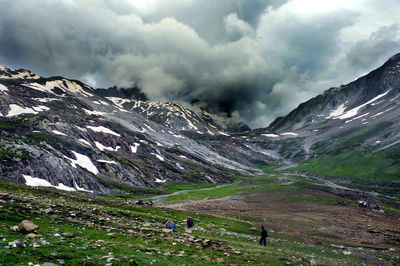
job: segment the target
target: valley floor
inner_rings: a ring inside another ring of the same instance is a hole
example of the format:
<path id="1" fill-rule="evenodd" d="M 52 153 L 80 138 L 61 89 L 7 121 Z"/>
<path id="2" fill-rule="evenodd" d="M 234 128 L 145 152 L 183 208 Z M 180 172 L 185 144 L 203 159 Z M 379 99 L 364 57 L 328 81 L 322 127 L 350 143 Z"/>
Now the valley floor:
<path id="1" fill-rule="evenodd" d="M 400 261 L 400 225 L 399 204 L 384 197 L 374 197 L 375 203 L 380 203 L 382 210 L 358 207 L 358 201 L 370 195 L 353 189 L 347 189 L 329 182 L 292 174 L 273 171 L 263 176 L 249 177 L 238 177 L 234 184 L 204 189 L 204 185 L 196 184 L 183 185 L 177 184 L 167 184 L 164 190 L 171 195 L 161 198 L 156 198 L 156 207 L 137 206 L 133 204 L 139 197 L 132 195 L 119 195 L 107 196 L 78 193 L 70 193 L 48 189 L 36 189 L 0 181 L 0 265 L 33 264 L 41 265 L 46 262 L 69 265 L 216 265 L 220 264 L 239 265 L 398 265 Z M 33 238 L 26 238 L 22 233 L 10 231 L 10 227 L 25 219 L 30 219 L 41 228 Z M 269 232 L 266 247 L 258 245 L 260 225 L 264 225 Z M 186 215 L 191 215 L 195 222 L 193 233 L 188 234 L 184 231 Z M 177 232 L 168 232 L 162 228 L 169 217 L 177 223 Z M 337 205 L 344 200 L 346 206 Z M 173 193 L 180 190 L 187 190 L 180 193 Z M 148 199 L 153 196 L 141 196 Z"/>

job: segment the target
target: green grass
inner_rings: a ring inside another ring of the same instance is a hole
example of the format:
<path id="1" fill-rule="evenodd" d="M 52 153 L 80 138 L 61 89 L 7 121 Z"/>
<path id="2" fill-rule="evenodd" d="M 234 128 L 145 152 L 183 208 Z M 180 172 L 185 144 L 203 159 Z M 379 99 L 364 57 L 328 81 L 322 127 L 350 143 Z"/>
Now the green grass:
<path id="1" fill-rule="evenodd" d="M 360 265 L 362 260 L 352 255 L 345 255 L 324 245 L 320 246 L 306 243 L 294 237 L 279 233 L 270 232 L 266 247 L 260 247 L 257 242 L 259 230 L 251 225 L 261 221 L 252 217 L 232 216 L 233 219 L 216 217 L 211 215 L 179 211 L 156 207 L 147 207 L 124 204 L 121 200 L 112 200 L 92 194 L 71 193 L 41 188 L 37 189 L 15 184 L 0 180 L 0 206 L 0 265 L 25 265 L 29 262 L 41 264 L 48 261 L 57 264 L 63 259 L 67 265 L 105 265 L 111 253 L 113 258 L 110 262 L 114 265 L 185 265 L 219 265 L 233 263 L 239 265 L 247 264 L 251 265 L 264 264 L 272 265 L 301 264 L 307 265 L 313 262 L 322 265 L 342 264 L 347 265 Z M 287 194 L 296 189 L 305 189 L 311 185 L 300 177 L 293 177 L 298 181 L 291 186 L 280 186 L 276 176 L 266 175 L 252 178 L 248 177 L 237 178 L 238 183 L 208 191 L 191 191 L 201 197 L 219 197 L 236 193 L 247 193 L 254 189 L 273 192 L 279 195 L 282 191 Z M 33 248 L 31 240 L 26 240 L 23 234 L 12 232 L 9 228 L 24 219 L 30 219 L 40 227 L 39 232 L 42 236 L 35 241 L 41 246 Z M 208 239 L 215 243 L 209 247 L 199 247 L 180 240 L 188 238 L 184 232 L 184 226 L 187 215 L 191 215 L 196 223 L 192 236 L 201 241 Z M 199 189 L 209 185 L 195 184 L 166 184 L 164 189 L 169 192 L 190 188 Z M 168 218 L 172 218 L 177 224 L 177 233 L 165 233 L 160 231 Z M 26 244 L 25 248 L 5 248 L 9 242 L 18 240 Z M 306 197 L 300 200 L 322 201 L 318 196 L 312 198 Z M 51 207 L 52 213 L 47 214 L 42 210 Z M 212 226 L 210 231 L 204 230 L 208 224 Z M 192 195 L 188 194 L 183 200 L 187 200 Z M 290 200 L 299 200 L 295 195 Z M 9 196 L 2 196 L 5 192 Z"/>
<path id="2" fill-rule="evenodd" d="M 183 183 L 165 183 L 163 186 L 164 192 L 165 190 L 166 194 L 170 194 L 178 191 L 187 190 L 192 190 L 205 188 L 209 188 L 217 186 L 216 184 L 199 183 L 193 182 L 191 182 L 187 184 Z"/>
<path id="3" fill-rule="evenodd" d="M 363 183 L 367 182 L 371 183 L 390 182 L 400 182 L 400 144 L 381 151 L 371 154 L 371 150 L 366 148 L 359 148 L 354 150 L 331 155 L 319 156 L 315 158 L 303 161 L 301 165 L 290 170 L 296 170 L 305 171 L 311 173 L 339 177 L 343 177 L 355 180 Z"/>

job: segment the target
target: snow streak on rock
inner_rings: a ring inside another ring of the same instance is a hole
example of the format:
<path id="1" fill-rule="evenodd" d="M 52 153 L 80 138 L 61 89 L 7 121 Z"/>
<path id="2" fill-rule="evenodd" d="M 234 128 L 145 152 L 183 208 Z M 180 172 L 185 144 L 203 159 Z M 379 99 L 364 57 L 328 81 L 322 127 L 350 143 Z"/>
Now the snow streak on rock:
<path id="1" fill-rule="evenodd" d="M 118 151 L 120 148 L 120 146 L 118 146 L 115 148 L 105 146 L 102 144 L 96 141 L 95 140 L 95 144 L 98 149 L 102 151 L 106 150 L 111 151 Z"/>
<path id="2" fill-rule="evenodd" d="M 27 186 L 40 187 L 50 187 L 55 188 L 60 190 L 69 191 L 76 191 L 76 189 L 71 187 L 69 187 L 61 183 L 57 186 L 52 185 L 51 183 L 44 179 L 38 178 L 33 177 L 28 175 L 23 175 L 24 178 Z"/>
<path id="3" fill-rule="evenodd" d="M 70 151 L 75 155 L 76 159 L 75 160 L 65 156 L 63 156 L 71 161 L 70 163 L 75 169 L 77 164 L 78 165 L 87 170 L 91 172 L 96 175 L 100 172 L 98 170 L 96 167 L 92 162 L 86 155 L 80 154 L 74 151 Z"/>
<path id="4" fill-rule="evenodd" d="M 0 90 L 1 92 L 8 91 L 8 88 L 5 86 L 1 84 L 0 85 Z"/>
<path id="5" fill-rule="evenodd" d="M 9 106 L 10 110 L 6 116 L 9 117 L 16 116 L 22 114 L 36 114 L 39 112 L 37 112 L 31 108 L 28 107 L 24 108 L 19 106 L 15 104 L 10 104 Z"/>
<path id="6" fill-rule="evenodd" d="M 137 143 L 134 143 L 134 146 L 131 146 L 131 149 L 132 153 L 136 153 L 137 152 L 137 148 L 141 145 Z"/>
<path id="7" fill-rule="evenodd" d="M 121 135 L 105 127 L 101 126 L 95 127 L 91 126 L 87 126 L 87 128 L 91 129 L 92 131 L 99 132 L 107 134 L 110 134 L 115 136 L 120 137 Z"/>

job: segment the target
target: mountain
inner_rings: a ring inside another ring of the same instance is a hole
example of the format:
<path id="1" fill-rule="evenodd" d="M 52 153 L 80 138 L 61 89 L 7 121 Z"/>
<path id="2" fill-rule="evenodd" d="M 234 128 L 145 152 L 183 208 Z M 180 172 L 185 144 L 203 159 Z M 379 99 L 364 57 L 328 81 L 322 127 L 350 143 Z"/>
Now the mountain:
<path id="1" fill-rule="evenodd" d="M 396 186 L 400 176 L 400 69 L 400 53 L 392 57 L 380 67 L 368 74 L 346 85 L 330 89 L 310 100 L 301 104 L 286 116 L 277 118 L 266 128 L 256 130 L 250 133 L 252 141 L 259 143 L 261 147 L 278 151 L 280 155 L 297 162 L 300 166 L 295 169 L 328 176 L 349 177 L 356 179 L 360 182 L 375 184 L 389 183 Z"/>
<path id="2" fill-rule="evenodd" d="M 195 112 L 178 104 L 149 101 L 145 95 L 136 87 L 128 89 L 120 88 L 115 86 L 108 89 L 96 89 L 95 93 L 100 96 L 104 97 L 118 105 L 122 108 L 139 113 L 151 120 L 164 125 L 170 128 L 182 131 L 195 131 L 199 133 L 207 133 L 212 135 L 216 134 L 237 133 L 251 130 L 247 125 L 240 121 L 235 121 L 230 118 L 216 115 L 207 112 L 201 108 L 197 108 L 196 105 L 191 106 L 197 111 Z"/>
<path id="3" fill-rule="evenodd" d="M 341 124 L 349 124 L 351 127 L 373 123 L 378 120 L 385 120 L 398 115 L 397 105 L 399 101 L 400 79 L 400 53 L 390 58 L 384 65 L 368 74 L 346 85 L 329 89 L 322 94 L 304 103 L 284 117 L 280 117 L 273 121 L 266 130 L 277 132 L 299 130 L 307 130 L 314 129 L 321 125 L 331 127 Z"/>
<path id="4" fill-rule="evenodd" d="M 199 118 L 194 112 L 173 104 L 134 100 L 131 95 L 124 93 L 119 97 L 99 96 L 97 91 L 79 81 L 57 77 L 45 78 L 34 74 L 27 70 L 16 70 L 0 67 L 0 161 L 0 177 L 28 185 L 50 186 L 60 189 L 100 192 L 123 191 L 131 191 L 138 188 L 153 188 L 166 181 L 219 183 L 231 181 L 229 176 L 240 173 L 259 172 L 255 165 L 260 162 L 266 163 L 282 160 L 276 153 L 246 142 L 246 139 L 231 136 Z"/>

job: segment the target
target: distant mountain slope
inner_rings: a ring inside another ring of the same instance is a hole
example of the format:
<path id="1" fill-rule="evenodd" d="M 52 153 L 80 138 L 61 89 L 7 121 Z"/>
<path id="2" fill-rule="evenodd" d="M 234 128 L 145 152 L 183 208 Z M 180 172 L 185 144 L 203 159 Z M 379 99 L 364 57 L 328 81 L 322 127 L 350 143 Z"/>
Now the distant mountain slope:
<path id="1" fill-rule="evenodd" d="M 156 187 L 158 182 L 175 181 L 186 182 L 190 181 L 203 182 L 227 182 L 230 175 L 240 172 L 256 171 L 254 162 L 263 161 L 267 162 L 280 160 L 279 156 L 269 156 L 268 152 L 249 143 L 255 149 L 250 149 L 245 146 L 246 139 L 234 140 L 224 133 L 197 118 L 194 113 L 176 105 L 147 102 L 111 97 L 101 97 L 90 87 L 78 81 L 69 80 L 61 77 L 43 78 L 24 70 L 13 70 L 0 66 L 0 177 L 30 185 L 52 186 L 59 189 L 104 192 L 115 190 L 131 190 L 131 187 Z M 134 109 L 145 108 L 149 112 L 154 112 L 154 116 L 148 115 L 156 120 L 158 114 L 162 117 L 170 117 L 170 121 L 178 121 L 182 118 L 182 122 L 166 123 L 151 121 Z M 229 140 L 235 141 L 236 146 L 225 148 L 232 144 Z M 203 144 L 199 139 L 206 136 L 206 140 Z M 210 142 L 220 144 L 213 146 Z"/>
<path id="2" fill-rule="evenodd" d="M 296 170 L 303 170 L 316 174 L 340 177 L 346 177 L 358 180 L 357 182 L 370 182 L 374 185 L 380 185 L 395 182 L 397 187 L 400 183 L 400 159 L 399 155 L 400 139 L 400 54 L 396 54 L 379 68 L 349 84 L 328 90 L 314 98 L 300 105 L 286 116 L 278 118 L 266 128 L 255 130 L 249 134 L 249 140 L 259 144 L 263 148 L 277 151 L 282 156 L 298 163 L 293 165 L 301 164 Z"/>
<path id="3" fill-rule="evenodd" d="M 174 103 L 168 103 L 149 101 L 139 88 L 123 89 L 115 87 L 107 89 L 96 89 L 95 92 L 98 95 L 106 98 L 122 108 L 139 113 L 151 120 L 175 130 L 182 131 L 195 131 L 201 134 L 208 134 L 213 135 L 226 134 L 229 132 L 235 133 L 250 130 L 246 124 L 235 122 L 228 118 L 223 119 L 219 117 L 201 110 L 197 113 L 191 110 Z"/>
<path id="4" fill-rule="evenodd" d="M 343 86 L 329 89 L 322 94 L 304 103 L 284 117 L 279 117 L 269 125 L 266 131 L 277 132 L 300 130 L 305 130 L 322 125 L 336 125 L 337 121 L 358 125 L 372 123 L 376 120 L 389 119 L 394 116 L 398 116 L 399 111 L 398 109 L 400 86 L 400 53 L 390 58 L 384 65 L 377 69 L 353 82 Z"/>

